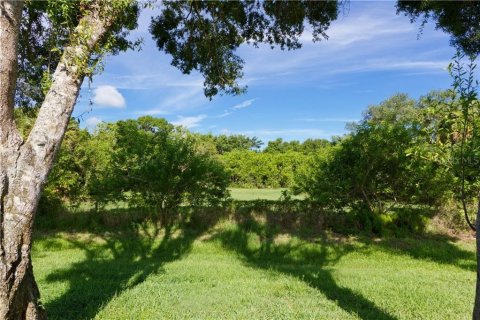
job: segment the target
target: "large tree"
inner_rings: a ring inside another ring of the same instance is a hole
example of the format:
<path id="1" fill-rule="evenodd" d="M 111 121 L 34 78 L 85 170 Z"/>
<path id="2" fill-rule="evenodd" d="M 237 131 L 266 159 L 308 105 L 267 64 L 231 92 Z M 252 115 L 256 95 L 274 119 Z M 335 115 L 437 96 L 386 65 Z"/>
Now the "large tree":
<path id="1" fill-rule="evenodd" d="M 43 1 L 1 0 L 0 5 L 0 271 L 0 319 L 41 319 L 46 317 L 39 300 L 39 292 L 34 279 L 30 255 L 33 221 L 41 192 L 65 132 L 84 79 L 92 75 L 104 55 L 131 48 L 134 44 L 125 39 L 127 32 L 135 27 L 139 8 L 135 0 L 76 0 Z M 185 73 L 197 70 L 205 77 L 205 94 L 210 97 L 220 92 L 238 94 L 244 90 L 237 81 L 242 75 L 243 60 L 234 53 L 242 43 L 278 45 L 283 49 L 296 49 L 302 47 L 299 38 L 306 23 L 310 24 L 315 41 L 326 37 L 326 31 L 331 21 L 337 18 L 337 1 L 310 2 L 306 1 L 287 2 L 283 1 L 248 1 L 234 2 L 183 1 L 162 3 L 160 15 L 152 21 L 151 31 L 159 47 L 173 57 L 172 64 Z M 38 106 L 40 111 L 26 140 L 19 134 L 14 117 L 14 106 Z"/>
<path id="2" fill-rule="evenodd" d="M 407 16 L 414 22 L 421 18 L 422 26 L 432 20 L 435 24 L 436 28 L 450 34 L 451 38 L 451 44 L 464 54 L 468 55 L 473 61 L 480 53 L 480 1 L 397 1 L 397 13 L 403 13 Z M 454 85 L 456 89 L 460 89 L 460 96 L 465 106 L 464 110 L 468 110 L 470 102 L 476 99 L 477 94 L 473 85 L 470 79 L 460 79 L 470 76 L 459 68 L 459 73 Z M 477 270 L 477 275 L 476 290 L 473 314 L 473 320 L 480 320 L 480 236 L 478 232 L 480 229 L 480 196 L 476 218 Z M 469 223 L 466 206 L 464 204 L 465 215 Z M 464 117 L 466 121 L 468 117 Z"/>
<path id="3" fill-rule="evenodd" d="M 23 139 L 19 133 L 14 119 L 15 93 L 18 82 L 17 71 L 19 32 L 22 21 L 23 1 L 0 1 L 0 43 L 2 43 L 0 55 L 0 243 L 0 319 L 36 319 L 46 317 L 39 303 L 39 293 L 33 275 L 30 256 L 33 220 L 43 186 L 50 170 L 66 129 L 84 78 L 95 66 L 98 56 L 115 46 L 115 38 L 127 28 L 132 26 L 122 21 L 138 11 L 132 2 L 57 2 L 58 7 L 46 4 L 45 10 L 51 10 L 49 23 L 60 31 L 59 23 L 63 23 L 62 30 L 67 34 L 63 37 L 58 36 L 57 50 L 61 52 L 55 66 L 53 74 L 48 79 L 43 100 L 36 121 L 27 138 Z M 61 16 L 66 22 L 56 20 L 54 14 Z M 24 46 L 29 46 L 29 42 L 24 42 Z"/>

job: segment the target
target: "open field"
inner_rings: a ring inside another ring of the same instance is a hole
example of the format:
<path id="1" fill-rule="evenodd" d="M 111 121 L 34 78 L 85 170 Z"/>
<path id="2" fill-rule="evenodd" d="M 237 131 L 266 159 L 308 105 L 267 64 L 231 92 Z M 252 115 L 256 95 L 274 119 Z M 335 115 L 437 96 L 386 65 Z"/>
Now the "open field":
<path id="1" fill-rule="evenodd" d="M 255 188 L 229 188 L 230 193 L 230 197 L 234 200 L 246 201 L 255 200 L 279 200 L 282 195 L 282 191 L 289 190 L 285 188 L 257 189 Z M 116 209 L 128 209 L 128 203 L 124 201 L 116 201 L 107 203 L 103 209 L 107 210 Z M 83 201 L 82 203 L 74 207 L 70 206 L 69 208 L 73 211 L 82 211 L 91 210 L 95 207 L 93 203 Z M 305 196 L 300 195 L 296 196 L 291 197 L 297 199 L 303 199 Z"/>
<path id="2" fill-rule="evenodd" d="M 289 190 L 285 188 L 262 189 L 248 188 L 229 188 L 232 199 L 244 201 L 249 200 L 259 200 L 257 199 L 266 200 L 279 200 L 282 195 L 282 191 Z M 295 196 L 292 198 L 298 199 L 302 199 L 302 196 Z"/>
<path id="3" fill-rule="evenodd" d="M 268 236 L 260 223 L 245 224 L 224 220 L 199 229 L 190 227 L 168 231 L 149 228 L 98 234 L 52 234 L 37 236 L 33 250 L 34 271 L 42 293 L 42 301 L 52 319 L 332 319 L 469 319 L 474 293 L 475 268 L 474 243 L 469 241 L 455 241 L 440 237 L 382 240 L 343 238 L 325 235 L 312 239 L 304 239 L 285 234 Z"/>

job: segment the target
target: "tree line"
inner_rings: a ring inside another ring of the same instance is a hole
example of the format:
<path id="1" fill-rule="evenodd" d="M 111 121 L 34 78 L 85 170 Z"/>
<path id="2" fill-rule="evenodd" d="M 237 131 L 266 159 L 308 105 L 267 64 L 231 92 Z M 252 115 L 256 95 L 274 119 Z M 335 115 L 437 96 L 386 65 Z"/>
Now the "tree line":
<path id="1" fill-rule="evenodd" d="M 81 128 L 81 123 L 75 119 L 70 120 L 58 158 L 48 178 L 39 208 L 51 210 L 62 205 L 75 205 L 90 201 L 100 206 L 112 201 L 128 200 L 135 204 L 174 208 L 189 198 L 189 203 L 197 203 L 208 199 L 213 202 L 212 194 L 220 199 L 225 197 L 227 187 L 258 188 L 292 188 L 295 184 L 295 177 L 306 170 L 316 153 L 330 145 L 329 141 L 322 139 L 308 139 L 304 142 L 276 140 L 269 142 L 263 150 L 258 149 L 264 143 L 257 138 L 243 135 L 218 135 L 194 133 L 184 128 L 171 125 L 164 119 L 147 116 L 134 120 L 119 121 L 112 123 L 102 123 L 92 132 Z M 25 135 L 29 133 L 36 114 L 32 110 L 18 108 L 16 112 L 16 119 L 21 132 Z"/>
<path id="2" fill-rule="evenodd" d="M 111 201 L 125 201 L 133 205 L 153 207 L 160 212 L 171 210 L 185 203 L 192 205 L 215 205 L 228 197 L 227 187 L 260 188 L 289 188 L 292 193 L 303 193 L 307 199 L 324 208 L 341 213 L 355 213 L 374 221 L 380 217 L 386 219 L 400 209 L 425 207 L 447 212 L 449 227 L 465 227 L 460 210 L 462 200 L 471 208 L 480 189 L 479 175 L 480 147 L 476 132 L 479 125 L 478 101 L 474 99 L 466 128 L 464 121 L 461 96 L 453 90 L 431 92 L 417 100 L 398 94 L 376 105 L 369 106 L 360 121 L 348 124 L 348 134 L 330 139 L 308 139 L 304 141 L 284 141 L 280 138 L 269 142 L 262 150 L 259 138 L 242 135 L 219 135 L 194 133 L 185 128 L 171 125 L 164 119 L 149 117 L 100 124 L 92 133 L 82 128 L 77 120 L 71 120 L 56 163 L 49 177 L 40 207 L 50 209 L 62 204 L 74 205 L 90 201 L 100 207 Z M 32 115 L 17 108 L 18 122 L 24 133 L 28 133 Z M 472 139 L 461 138 L 463 129 Z"/>

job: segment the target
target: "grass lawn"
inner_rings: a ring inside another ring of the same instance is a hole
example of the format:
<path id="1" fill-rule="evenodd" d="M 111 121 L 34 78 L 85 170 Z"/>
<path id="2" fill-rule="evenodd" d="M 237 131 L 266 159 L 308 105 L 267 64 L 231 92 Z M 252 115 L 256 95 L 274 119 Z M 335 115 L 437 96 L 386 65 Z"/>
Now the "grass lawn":
<path id="1" fill-rule="evenodd" d="M 231 197 L 235 200 L 245 201 L 254 200 L 279 200 L 282 195 L 282 191 L 289 189 L 285 188 L 261 189 L 249 188 L 229 188 L 230 193 Z M 114 209 L 124 209 L 128 208 L 128 203 L 121 201 L 117 201 L 112 203 L 108 203 L 103 209 L 107 210 Z M 77 206 L 72 206 L 69 208 L 73 211 L 83 211 L 90 210 L 94 209 L 94 204 L 87 202 L 83 202 Z M 293 196 L 294 199 L 301 199 L 305 198 L 301 195 Z"/>
<path id="2" fill-rule="evenodd" d="M 268 189 L 240 188 L 229 188 L 232 198 L 236 200 L 241 200 L 243 201 L 260 199 L 265 200 L 278 200 L 281 196 L 283 191 L 289 189 L 281 188 Z M 292 198 L 300 199 L 304 198 L 301 196 L 295 196 Z"/>
<path id="3" fill-rule="evenodd" d="M 474 244 L 466 241 L 456 242 L 443 238 L 375 240 L 335 238 L 329 235 L 307 240 L 284 234 L 266 237 L 260 225 L 240 225 L 226 220 L 203 232 L 187 228 L 183 230 L 161 231 L 151 229 L 103 234 L 61 234 L 37 236 L 33 250 L 34 271 L 42 293 L 42 300 L 51 319 L 330 319 L 469 319 L 473 302 L 475 274 Z"/>

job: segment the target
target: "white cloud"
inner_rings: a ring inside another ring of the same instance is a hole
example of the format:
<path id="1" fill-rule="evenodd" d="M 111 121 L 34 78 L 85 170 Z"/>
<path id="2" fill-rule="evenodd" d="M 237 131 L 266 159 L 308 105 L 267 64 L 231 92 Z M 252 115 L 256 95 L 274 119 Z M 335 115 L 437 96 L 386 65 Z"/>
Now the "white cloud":
<path id="1" fill-rule="evenodd" d="M 220 115 L 213 117 L 216 118 L 223 118 L 232 114 L 234 112 L 226 110 L 221 114 Z"/>
<path id="2" fill-rule="evenodd" d="M 301 118 L 296 120 L 299 120 L 297 121 L 310 122 L 323 122 L 336 123 L 341 122 L 339 123 L 355 122 L 359 121 L 359 119 L 351 118 Z"/>
<path id="3" fill-rule="evenodd" d="M 392 58 L 394 59 L 380 59 L 370 60 L 364 63 L 363 67 L 360 65 L 355 66 L 350 69 L 348 68 L 341 70 L 337 70 L 337 72 L 364 71 L 389 70 L 436 70 L 439 72 L 444 72 L 445 67 L 451 62 L 447 60 L 416 60 L 418 61 Z"/>
<path id="4" fill-rule="evenodd" d="M 183 126 L 187 128 L 192 128 L 197 127 L 199 126 L 201 121 L 203 121 L 206 117 L 207 116 L 202 114 L 202 115 L 187 117 L 179 116 L 177 120 L 170 122 L 174 125 L 179 126 Z"/>
<path id="5" fill-rule="evenodd" d="M 210 117 L 212 118 L 223 118 L 228 116 L 232 114 L 240 109 L 246 108 L 252 105 L 258 98 L 252 98 L 254 99 L 249 99 L 242 102 L 231 107 L 227 109 L 225 109 L 223 113 L 215 116 Z"/>
<path id="6" fill-rule="evenodd" d="M 325 81 L 333 79 L 343 79 L 351 73 L 395 71 L 405 74 L 413 69 L 417 72 L 434 71 L 439 73 L 450 62 L 439 58 L 445 55 L 445 51 L 452 51 L 448 44 L 448 36 L 440 32 L 427 31 L 428 36 L 417 40 L 418 32 L 418 26 L 411 24 L 407 17 L 392 14 L 395 10 L 394 3 L 362 3 L 362 5 L 352 4 L 356 8 L 354 13 L 348 14 L 333 22 L 331 27 L 326 31 L 329 36 L 329 40 L 311 43 L 311 33 L 307 30 L 301 38 L 303 49 L 296 51 L 290 51 L 270 50 L 268 46 L 261 46 L 257 49 L 243 45 L 239 50 L 246 61 L 244 70 L 246 82 L 254 82 L 256 86 L 263 84 L 283 85 L 292 83 L 309 82 L 318 85 Z M 440 49 L 421 51 L 413 50 L 417 43 L 424 48 L 433 43 L 437 44 L 441 36 L 446 45 Z M 292 72 L 297 76 L 292 76 Z"/>
<path id="7" fill-rule="evenodd" d="M 409 23 L 405 23 L 405 19 L 397 16 L 387 15 L 381 10 L 373 10 L 373 12 L 369 11 L 359 15 L 350 15 L 338 20 L 334 22 L 331 29 L 327 32 L 329 36 L 329 44 L 333 46 L 348 46 L 357 42 L 373 40 L 376 41 L 380 38 L 390 37 L 394 39 L 400 35 L 411 34 L 415 34 L 416 27 Z M 372 16 L 387 16 L 390 18 L 376 19 L 372 19 Z"/>
<path id="8" fill-rule="evenodd" d="M 191 108 L 203 104 L 206 100 L 203 95 L 203 91 L 201 86 L 194 86 L 180 89 L 170 93 L 167 98 L 162 101 L 160 107 L 163 109 L 182 109 Z"/>
<path id="9" fill-rule="evenodd" d="M 95 128 L 98 124 L 102 122 L 102 119 L 101 119 L 97 117 L 90 117 L 86 119 L 85 122 L 87 128 L 91 129 Z"/>
<path id="10" fill-rule="evenodd" d="M 196 87 L 202 88 L 203 84 L 203 80 L 200 76 L 185 75 L 181 74 L 179 75 L 174 72 L 176 70 L 170 70 L 170 72 L 156 73 L 142 73 L 137 70 L 129 70 L 127 74 L 104 73 L 101 78 L 96 79 L 101 85 L 105 83 L 114 84 L 115 87 L 119 89 L 130 90 L 143 90 L 166 89 L 176 89 Z M 139 65 L 141 70 L 142 62 L 138 62 L 138 56 L 134 57 L 126 57 L 125 61 L 130 64 Z M 170 69 L 170 66 L 161 66 L 161 68 L 166 68 Z M 137 60 L 134 62 L 131 60 Z"/>
<path id="11" fill-rule="evenodd" d="M 124 98 L 120 92 L 113 86 L 109 85 L 105 85 L 95 88 L 93 102 L 98 105 L 105 107 L 120 108 L 124 108 L 126 104 Z"/>
<path id="12" fill-rule="evenodd" d="M 252 105 L 257 99 L 258 98 L 253 98 L 255 99 L 251 99 L 244 101 L 243 102 L 233 106 L 231 109 L 234 110 L 236 110 L 248 107 Z"/>
<path id="13" fill-rule="evenodd" d="M 155 108 L 153 109 L 145 110 L 143 111 L 135 112 L 135 114 L 142 115 L 149 115 L 153 116 L 158 115 L 167 115 L 171 113 L 167 111 L 160 108 Z"/>

